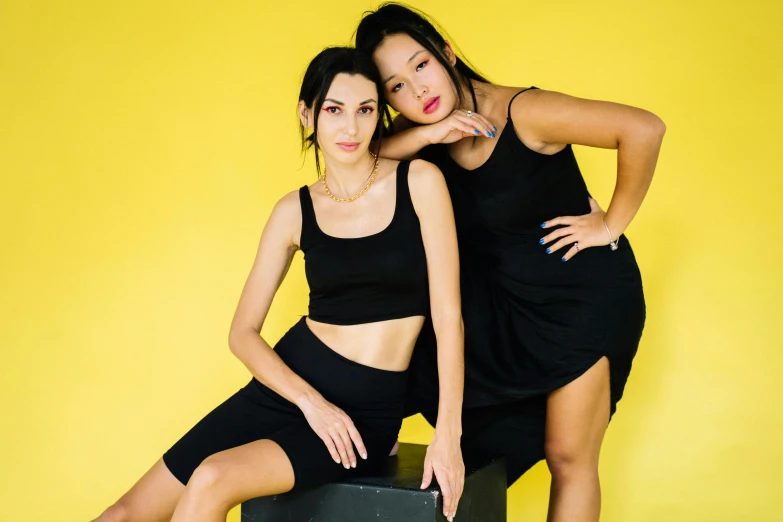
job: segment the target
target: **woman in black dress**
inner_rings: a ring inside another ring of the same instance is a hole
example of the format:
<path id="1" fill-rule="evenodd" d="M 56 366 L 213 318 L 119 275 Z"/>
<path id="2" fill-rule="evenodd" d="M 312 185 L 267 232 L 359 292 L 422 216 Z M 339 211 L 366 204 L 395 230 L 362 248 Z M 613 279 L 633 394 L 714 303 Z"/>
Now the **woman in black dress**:
<path id="1" fill-rule="evenodd" d="M 396 134 L 383 140 L 381 155 L 399 159 L 418 155 L 436 164 L 444 172 L 453 203 L 459 241 L 466 358 L 463 446 L 466 458 L 498 452 L 508 455 L 510 485 L 539 459 L 545 457 L 552 475 L 549 521 L 595 521 L 600 513 L 598 458 L 605 430 L 624 388 L 644 325 L 645 309 L 641 278 L 631 247 L 623 233 L 640 207 L 652 178 L 666 126 L 651 112 L 618 104 L 580 99 L 553 92 L 493 85 L 472 70 L 423 16 L 403 6 L 388 4 L 365 16 L 357 29 L 356 47 L 371 55 L 379 68 L 389 104 L 401 114 L 395 121 Z M 617 185 L 610 205 L 605 213 L 590 198 L 570 144 L 618 149 Z M 437 409 L 435 358 L 424 335 L 414 360 L 417 378 L 408 392 L 415 400 L 411 412 L 421 411 L 429 420 Z"/>

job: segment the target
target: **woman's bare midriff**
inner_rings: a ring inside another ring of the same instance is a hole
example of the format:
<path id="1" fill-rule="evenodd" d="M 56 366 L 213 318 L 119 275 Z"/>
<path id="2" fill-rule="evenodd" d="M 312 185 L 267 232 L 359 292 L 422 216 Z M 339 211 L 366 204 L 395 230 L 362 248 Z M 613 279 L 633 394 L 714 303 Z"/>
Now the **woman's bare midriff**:
<path id="1" fill-rule="evenodd" d="M 363 365 L 389 371 L 404 371 L 408 367 L 414 346 L 424 322 L 424 316 L 414 316 L 404 318 L 354 325 L 335 325 L 317 322 L 307 318 L 306 323 L 315 336 L 337 353 L 350 360 Z"/>

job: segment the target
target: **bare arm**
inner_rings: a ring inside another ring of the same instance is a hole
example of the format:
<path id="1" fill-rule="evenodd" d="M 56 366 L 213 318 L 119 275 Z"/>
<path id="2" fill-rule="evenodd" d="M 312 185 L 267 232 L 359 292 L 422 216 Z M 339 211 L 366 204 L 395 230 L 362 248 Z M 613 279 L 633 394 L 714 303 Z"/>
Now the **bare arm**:
<path id="1" fill-rule="evenodd" d="M 287 195 L 276 204 L 262 234 L 255 261 L 243 290 L 230 328 L 229 345 L 234 354 L 258 380 L 291 402 L 298 405 L 304 400 L 319 395 L 313 388 L 287 366 L 261 336 L 260 332 L 266 318 L 274 296 L 286 274 L 296 251 L 301 227 L 301 215 L 297 193 L 293 192 Z"/>
<path id="2" fill-rule="evenodd" d="M 413 203 L 421 224 L 421 231 L 427 259 L 432 321 L 437 341 L 440 390 L 438 425 L 449 429 L 461 430 L 461 413 L 464 375 L 463 330 L 461 310 L 458 248 L 452 207 L 445 181 L 440 171 L 432 164 L 416 159 L 411 165 L 409 182 Z"/>
<path id="3" fill-rule="evenodd" d="M 465 137 L 473 137 L 479 135 L 491 138 L 495 137 L 494 132 L 498 129 L 482 116 L 474 112 L 469 118 L 464 110 L 455 110 L 451 115 L 437 123 L 417 126 L 401 115 L 394 119 L 394 134 L 383 138 L 380 152 L 382 157 L 400 160 L 413 158 L 426 146 L 438 143 L 453 143 Z"/>
<path id="4" fill-rule="evenodd" d="M 433 470 L 444 493 L 444 516 L 453 516 L 461 493 L 464 479 L 464 466 L 462 462 L 460 445 L 461 429 L 461 417 L 464 377 L 464 341 L 460 294 L 459 264 L 456 232 L 451 202 L 445 182 L 441 173 L 434 165 L 420 160 L 411 163 L 409 181 L 412 200 L 421 224 L 421 231 L 427 259 L 432 320 L 437 342 L 439 384 L 439 408 L 434 437 L 427 454 L 430 465 L 425 461 L 424 487 L 428 486 Z"/>
<path id="5" fill-rule="evenodd" d="M 615 239 L 624 232 L 639 209 L 651 183 L 666 126 L 659 117 L 645 110 L 615 103 L 581 99 L 554 92 L 536 90 L 527 92 L 515 101 L 512 107 L 512 117 L 522 140 L 543 149 L 564 144 L 576 144 L 618 150 L 617 181 L 613 197 L 604 217 Z M 607 240 L 601 244 L 608 244 L 608 237 L 604 228 L 603 233 Z"/>
<path id="6" fill-rule="evenodd" d="M 394 133 L 386 136 L 382 139 L 380 153 L 381 157 L 398 160 L 403 160 L 412 158 L 416 156 L 420 150 L 430 144 L 427 135 L 426 126 L 415 126 L 408 120 L 401 116 L 394 118 Z"/>
<path id="7" fill-rule="evenodd" d="M 324 443 L 335 461 L 347 468 L 356 466 L 355 446 L 362 458 L 367 459 L 366 450 L 360 435 L 349 416 L 339 408 L 324 399 L 322 395 L 303 379 L 289 368 L 261 336 L 260 332 L 269 310 L 273 297 L 286 274 L 298 246 L 301 229 L 301 211 L 297 192 L 293 192 L 281 199 L 274 208 L 262 235 L 256 258 L 244 288 L 232 322 L 229 337 L 229 345 L 232 351 L 258 380 L 297 406 L 303 413 L 310 426 Z"/>

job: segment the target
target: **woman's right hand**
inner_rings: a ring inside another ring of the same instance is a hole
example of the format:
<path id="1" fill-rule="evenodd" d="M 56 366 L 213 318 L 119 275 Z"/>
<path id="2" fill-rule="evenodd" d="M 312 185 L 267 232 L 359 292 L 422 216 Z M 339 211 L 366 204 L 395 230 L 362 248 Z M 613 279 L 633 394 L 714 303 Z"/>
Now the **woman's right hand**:
<path id="1" fill-rule="evenodd" d="M 352 420 L 343 410 L 319 396 L 314 398 L 307 398 L 300 402 L 299 406 L 311 428 L 322 439 L 335 462 L 342 465 L 347 469 L 356 467 L 356 455 L 354 451 L 354 445 L 363 459 L 367 459 L 367 453 L 361 437 Z"/>
<path id="2" fill-rule="evenodd" d="M 473 137 L 480 136 L 494 138 L 497 128 L 493 125 L 485 118 L 477 113 L 473 112 L 470 118 L 467 115 L 467 111 L 459 109 L 444 119 L 436 123 L 422 126 L 426 135 L 427 141 L 431 144 L 444 144 L 453 143 L 466 137 Z"/>

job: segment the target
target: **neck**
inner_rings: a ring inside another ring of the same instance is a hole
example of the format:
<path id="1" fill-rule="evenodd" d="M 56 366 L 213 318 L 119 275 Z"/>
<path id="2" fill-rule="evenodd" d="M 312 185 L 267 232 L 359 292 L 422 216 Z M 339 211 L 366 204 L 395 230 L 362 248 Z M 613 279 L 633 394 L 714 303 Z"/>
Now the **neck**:
<path id="1" fill-rule="evenodd" d="M 328 183 L 331 191 L 340 197 L 346 197 L 352 195 L 364 185 L 371 174 L 375 163 L 375 158 L 368 152 L 350 163 L 338 161 L 333 158 L 325 157 L 325 167 L 324 174 L 328 173 Z"/>
<path id="2" fill-rule="evenodd" d="M 462 91 L 462 103 L 459 108 L 463 110 L 467 110 L 480 113 L 485 115 L 489 113 L 492 107 L 492 97 L 493 85 L 475 80 L 465 78 L 460 88 Z M 473 87 L 473 91 L 476 95 L 476 105 L 473 104 L 473 97 L 470 93 L 469 85 Z"/>
<path id="3" fill-rule="evenodd" d="M 481 111 L 488 112 L 483 103 L 488 97 L 490 85 L 473 79 L 463 79 L 462 83 L 460 87 L 463 101 L 462 102 L 460 108 L 464 110 L 470 110 L 474 112 L 483 113 Z M 473 95 L 472 97 L 470 87 L 472 87 L 476 98 L 476 104 L 474 107 Z"/>

